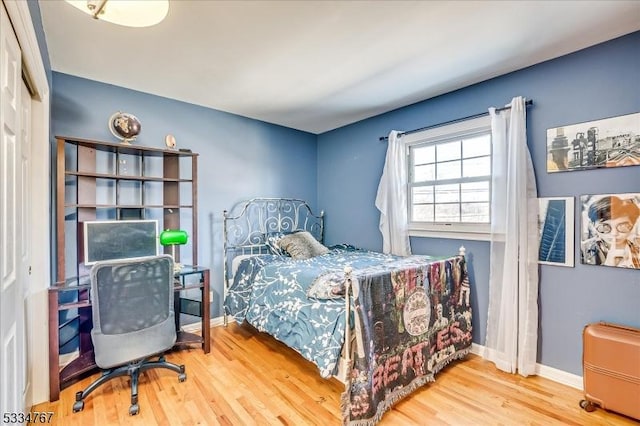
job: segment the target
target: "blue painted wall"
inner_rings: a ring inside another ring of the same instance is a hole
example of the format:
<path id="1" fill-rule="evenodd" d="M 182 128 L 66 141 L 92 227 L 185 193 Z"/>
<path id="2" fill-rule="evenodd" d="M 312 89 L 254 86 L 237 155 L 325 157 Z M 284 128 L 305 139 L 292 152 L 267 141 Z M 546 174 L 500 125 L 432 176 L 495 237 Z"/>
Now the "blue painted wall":
<path id="1" fill-rule="evenodd" d="M 117 110 L 134 113 L 142 124 L 142 130 L 136 141 L 136 145 L 164 148 L 164 136 L 170 133 L 176 137 L 179 148 L 188 148 L 199 154 L 198 167 L 198 211 L 199 231 L 198 239 L 199 265 L 212 267 L 211 286 L 214 291 L 213 317 L 221 316 L 222 274 L 222 212 L 241 200 L 257 196 L 276 197 L 291 197 L 309 200 L 314 208 L 317 195 L 316 169 L 317 161 L 316 135 L 161 97 L 54 72 L 51 114 L 53 134 L 95 140 L 118 142 L 107 128 L 108 118 Z"/>
<path id="2" fill-rule="evenodd" d="M 346 241 L 367 248 L 381 250 L 382 242 L 378 226 L 379 214 L 373 205 L 385 157 L 386 144 L 377 139 L 392 130 L 408 130 L 436 124 L 486 111 L 489 106 L 501 107 L 518 94 L 534 101 L 534 106 L 528 109 L 528 141 L 536 172 L 539 196 L 578 196 L 584 194 L 640 192 L 640 167 L 630 167 L 546 174 L 546 130 L 554 127 L 631 113 L 640 111 L 640 31 L 627 36 L 587 49 L 341 128 L 318 136 L 318 204 L 327 211 L 326 239 L 328 244 Z M 540 332 L 538 361 L 544 365 L 581 375 L 582 329 L 589 322 L 604 320 L 640 327 L 640 271 L 579 264 L 578 240 L 576 240 L 575 268 L 540 266 Z M 489 243 L 483 242 L 418 238 L 411 238 L 414 253 L 425 254 L 455 253 L 462 242 L 467 247 L 474 286 L 472 297 L 474 312 L 474 342 L 484 344 L 488 301 Z M 575 233 L 579 235 L 579 220 L 576 214 Z"/>
<path id="3" fill-rule="evenodd" d="M 37 42 L 39 47 L 48 81 L 49 87 L 51 90 L 52 73 L 46 40 L 43 28 L 41 15 L 38 0 L 28 0 L 27 3 L 36 35 Z"/>

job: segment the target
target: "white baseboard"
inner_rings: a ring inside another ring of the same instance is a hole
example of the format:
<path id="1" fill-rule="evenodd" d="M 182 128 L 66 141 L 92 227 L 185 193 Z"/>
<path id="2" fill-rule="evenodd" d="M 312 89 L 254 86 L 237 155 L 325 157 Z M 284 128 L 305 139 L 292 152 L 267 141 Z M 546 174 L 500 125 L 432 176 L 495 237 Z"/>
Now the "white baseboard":
<path id="1" fill-rule="evenodd" d="M 485 355 L 485 347 L 481 345 L 475 344 L 477 343 L 472 343 L 470 351 L 471 353 L 479 356 L 483 358 L 485 358 L 484 353 Z"/>
<path id="2" fill-rule="evenodd" d="M 536 364 L 536 374 L 540 376 L 571 387 L 579 390 L 583 392 L 583 377 L 557 369 L 539 364 Z"/>
<path id="3" fill-rule="evenodd" d="M 536 364 L 536 375 L 579 390 L 583 392 L 583 378 L 580 376 L 540 364 Z M 486 347 L 473 343 L 472 342 L 471 353 L 479 356 L 485 358 Z"/>
<path id="4" fill-rule="evenodd" d="M 181 330 L 188 332 L 193 333 L 201 331 L 201 325 L 202 327 L 201 321 L 199 321 L 181 326 Z M 214 327 L 223 325 L 224 321 L 222 316 L 214 318 L 213 317 L 210 321 L 210 327 Z"/>
<path id="5" fill-rule="evenodd" d="M 59 368 L 61 369 L 75 359 L 79 357 L 79 349 L 76 349 L 76 350 L 70 353 L 62 354 L 59 355 Z"/>

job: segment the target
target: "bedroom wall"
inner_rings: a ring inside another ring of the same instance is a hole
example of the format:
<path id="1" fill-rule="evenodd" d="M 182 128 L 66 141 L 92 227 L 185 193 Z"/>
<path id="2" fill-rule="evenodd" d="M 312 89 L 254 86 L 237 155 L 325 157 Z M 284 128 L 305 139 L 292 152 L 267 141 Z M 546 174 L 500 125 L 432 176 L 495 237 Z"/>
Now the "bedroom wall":
<path id="1" fill-rule="evenodd" d="M 386 151 L 386 143 L 378 140 L 392 129 L 408 130 L 436 124 L 486 111 L 489 106 L 501 107 L 518 94 L 534 101 L 534 105 L 528 108 L 527 137 L 535 168 L 539 197 L 578 196 L 585 194 L 640 192 L 640 166 L 546 174 L 546 129 L 640 111 L 640 31 L 632 34 L 559 58 L 322 134 L 318 136 L 318 205 L 326 211 L 326 240 L 328 244 L 347 242 L 370 249 L 381 250 L 382 240 L 378 228 L 379 212 L 375 209 L 374 201 Z M 600 320 L 640 327 L 640 271 L 580 264 L 577 239 L 574 268 L 540 265 L 539 363 L 581 376 L 582 330 L 585 324 Z M 465 244 L 469 258 L 473 285 L 472 304 L 474 311 L 474 343 L 484 344 L 488 301 L 489 242 L 420 238 L 412 238 L 413 252 L 420 254 L 455 253 L 460 244 Z M 576 214 L 575 230 L 578 237 L 579 218 Z"/>
<path id="2" fill-rule="evenodd" d="M 258 196 L 273 197 L 291 197 L 309 200 L 314 209 L 317 196 L 316 167 L 317 162 L 316 135 L 174 100 L 68 75 L 54 71 L 51 113 L 52 135 L 70 136 L 94 140 L 118 142 L 107 128 L 108 118 L 117 111 L 129 112 L 137 116 L 142 125 L 142 130 L 136 141 L 136 145 L 164 148 L 164 137 L 169 133 L 175 136 L 179 148 L 187 148 L 199 154 L 198 167 L 198 214 L 199 228 L 198 243 L 199 265 L 211 267 L 211 287 L 214 292 L 211 314 L 214 318 L 221 315 L 222 279 L 222 212 L 242 200 Z M 56 153 L 52 146 L 52 157 Z"/>
<path id="3" fill-rule="evenodd" d="M 43 29 L 42 20 L 38 0 L 28 0 L 27 4 L 31 17 L 38 45 L 49 84 L 49 88 L 51 91 L 52 72 L 49 57 L 47 53 L 48 51 L 45 35 Z"/>

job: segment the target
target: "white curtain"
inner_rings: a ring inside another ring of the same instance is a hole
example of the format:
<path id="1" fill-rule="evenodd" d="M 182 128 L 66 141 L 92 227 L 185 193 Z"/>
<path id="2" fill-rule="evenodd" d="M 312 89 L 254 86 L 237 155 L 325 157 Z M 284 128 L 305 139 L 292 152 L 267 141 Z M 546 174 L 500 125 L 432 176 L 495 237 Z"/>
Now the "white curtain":
<path id="1" fill-rule="evenodd" d="M 390 131 L 388 138 L 388 145 L 384 168 L 376 196 L 375 205 L 381 213 L 379 227 L 383 237 L 383 252 L 407 257 L 411 252 L 408 229 L 407 194 L 407 159 L 405 153 L 405 148 L 397 131 Z"/>
<path id="2" fill-rule="evenodd" d="M 538 307 L 538 268 L 537 264 L 538 250 L 537 221 L 538 202 L 534 172 L 526 138 L 526 106 L 522 96 L 512 100 L 509 108 L 497 113 L 493 107 L 489 110 L 492 122 L 493 154 L 492 202 L 489 301 L 486 340 L 487 356 L 500 370 L 525 376 L 535 374 L 537 351 Z"/>

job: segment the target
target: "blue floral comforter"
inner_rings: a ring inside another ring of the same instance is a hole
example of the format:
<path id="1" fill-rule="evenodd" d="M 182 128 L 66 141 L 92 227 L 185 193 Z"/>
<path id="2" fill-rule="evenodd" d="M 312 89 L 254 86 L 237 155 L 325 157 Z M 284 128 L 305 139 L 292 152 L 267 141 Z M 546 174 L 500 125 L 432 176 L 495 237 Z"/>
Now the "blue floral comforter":
<path id="1" fill-rule="evenodd" d="M 353 267 L 356 272 L 373 266 L 380 267 L 387 263 L 392 264 L 399 257 L 345 246 L 333 246 L 327 254 L 304 260 L 294 260 L 289 257 L 270 255 L 252 257 L 241 261 L 224 303 L 224 308 L 239 324 L 245 320 L 259 330 L 270 334 L 298 352 L 317 366 L 322 377 L 328 377 L 335 372 L 344 340 L 345 326 L 344 316 L 345 305 L 341 290 L 343 269 L 347 266 Z"/>

